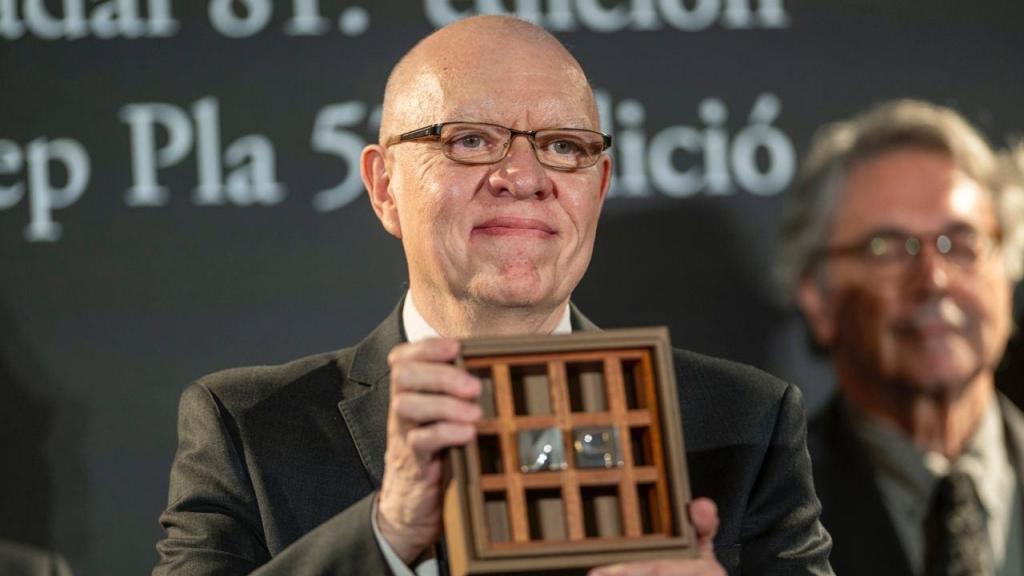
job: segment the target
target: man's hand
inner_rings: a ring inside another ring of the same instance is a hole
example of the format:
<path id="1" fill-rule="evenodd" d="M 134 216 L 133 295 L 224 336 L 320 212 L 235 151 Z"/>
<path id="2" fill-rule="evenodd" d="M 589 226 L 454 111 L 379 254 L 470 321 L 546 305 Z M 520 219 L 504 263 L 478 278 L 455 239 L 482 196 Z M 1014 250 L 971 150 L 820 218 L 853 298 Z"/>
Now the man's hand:
<path id="1" fill-rule="evenodd" d="M 698 498 L 691 502 L 688 511 L 696 531 L 699 556 L 691 559 L 657 560 L 607 566 L 591 570 L 588 576 L 702 576 L 706 575 L 725 576 L 725 570 L 716 560 L 713 549 L 713 539 L 717 531 L 719 523 L 716 506 L 709 498 Z"/>
<path id="2" fill-rule="evenodd" d="M 480 393 L 481 382 L 466 372 L 449 364 L 458 354 L 459 344 L 456 340 L 435 338 L 398 346 L 389 353 L 390 377 L 390 401 L 387 426 L 387 447 L 382 485 L 378 505 L 378 525 L 381 533 L 402 560 L 408 565 L 440 537 L 444 488 L 440 455 L 445 448 L 468 444 L 475 436 L 475 423 L 482 415 L 476 400 Z"/>

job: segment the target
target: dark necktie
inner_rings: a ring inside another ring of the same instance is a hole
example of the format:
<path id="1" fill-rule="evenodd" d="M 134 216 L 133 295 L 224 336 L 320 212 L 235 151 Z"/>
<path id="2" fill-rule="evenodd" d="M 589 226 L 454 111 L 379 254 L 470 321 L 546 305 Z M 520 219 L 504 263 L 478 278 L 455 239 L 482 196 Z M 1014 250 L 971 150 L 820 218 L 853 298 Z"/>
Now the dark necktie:
<path id="1" fill-rule="evenodd" d="M 965 472 L 954 471 L 938 482 L 929 514 L 925 521 L 926 553 L 924 575 L 929 576 L 981 576 L 985 574 L 985 559 L 987 547 L 981 511 L 973 482 Z"/>

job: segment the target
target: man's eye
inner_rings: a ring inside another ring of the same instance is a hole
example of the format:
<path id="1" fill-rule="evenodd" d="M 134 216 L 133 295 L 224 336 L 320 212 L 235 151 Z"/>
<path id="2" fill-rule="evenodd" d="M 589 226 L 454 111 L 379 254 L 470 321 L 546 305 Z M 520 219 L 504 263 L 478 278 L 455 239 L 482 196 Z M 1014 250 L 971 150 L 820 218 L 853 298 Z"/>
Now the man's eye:
<path id="1" fill-rule="evenodd" d="M 557 154 L 566 155 L 577 154 L 582 152 L 582 147 L 579 143 L 568 140 L 557 140 L 550 143 L 548 147 L 551 151 Z"/>
<path id="2" fill-rule="evenodd" d="M 453 139 L 452 144 L 455 146 L 466 149 L 476 149 L 484 146 L 485 142 L 484 138 L 482 136 L 474 134 L 459 136 Z"/>
<path id="3" fill-rule="evenodd" d="M 867 246 L 867 251 L 870 256 L 878 258 L 889 256 L 892 256 L 895 252 L 894 243 L 890 238 L 875 237 L 870 240 Z"/>

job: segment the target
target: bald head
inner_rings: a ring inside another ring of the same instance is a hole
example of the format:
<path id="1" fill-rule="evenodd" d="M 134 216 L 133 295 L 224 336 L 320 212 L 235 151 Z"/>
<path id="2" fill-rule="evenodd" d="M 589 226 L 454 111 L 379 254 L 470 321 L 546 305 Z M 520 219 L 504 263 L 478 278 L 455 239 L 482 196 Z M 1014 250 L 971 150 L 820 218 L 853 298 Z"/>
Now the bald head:
<path id="1" fill-rule="evenodd" d="M 514 17 L 487 15 L 464 19 L 438 30 L 421 41 L 402 58 L 392 71 L 386 86 L 379 137 L 382 144 L 397 134 L 439 122 L 456 120 L 501 122 L 494 118 L 473 117 L 473 103 L 492 98 L 490 93 L 505 80 L 515 77 L 518 85 L 550 85 L 555 81 L 567 104 L 583 111 L 575 127 L 597 129 L 599 125 L 596 103 L 585 75 L 578 62 L 555 37 L 540 27 Z"/>

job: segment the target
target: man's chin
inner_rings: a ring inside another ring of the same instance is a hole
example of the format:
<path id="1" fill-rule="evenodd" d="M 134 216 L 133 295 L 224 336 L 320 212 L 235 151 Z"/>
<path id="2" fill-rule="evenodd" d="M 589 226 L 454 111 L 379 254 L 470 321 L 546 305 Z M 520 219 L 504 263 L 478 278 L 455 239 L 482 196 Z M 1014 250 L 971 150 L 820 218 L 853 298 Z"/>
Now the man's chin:
<path id="1" fill-rule="evenodd" d="M 490 290 L 482 290 L 476 294 L 477 299 L 492 306 L 510 308 L 539 308 L 548 304 L 549 300 L 539 290 L 525 289 L 518 289 L 515 287 L 501 286 Z"/>
<path id="2" fill-rule="evenodd" d="M 554 296 L 550 287 L 535 274 L 523 276 L 506 274 L 494 277 L 475 283 L 474 296 L 480 301 L 495 306 L 514 308 L 539 308 L 546 307 L 565 299 Z"/>
<path id="3" fill-rule="evenodd" d="M 964 393 L 982 370 L 980 364 L 970 364 L 950 362 L 948 358 L 942 361 L 937 361 L 931 364 L 908 367 L 901 380 L 919 393 L 955 400 Z"/>
<path id="4" fill-rule="evenodd" d="M 935 382 L 938 387 L 943 382 L 954 384 L 976 375 L 983 363 L 978 345 L 963 334 L 953 331 L 945 331 L 916 337 L 899 342 L 891 349 L 890 358 L 894 365 L 903 365 L 902 372 L 922 382 Z"/>

